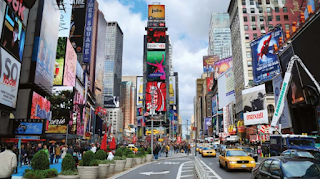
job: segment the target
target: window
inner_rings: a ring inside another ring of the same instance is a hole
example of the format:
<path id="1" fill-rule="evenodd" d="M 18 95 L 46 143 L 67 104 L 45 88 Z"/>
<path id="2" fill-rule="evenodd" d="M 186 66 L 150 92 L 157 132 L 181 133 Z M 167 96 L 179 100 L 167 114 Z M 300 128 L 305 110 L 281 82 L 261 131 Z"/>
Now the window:
<path id="1" fill-rule="evenodd" d="M 252 67 L 252 62 L 251 61 L 247 61 L 247 63 L 248 67 Z"/>
<path id="2" fill-rule="evenodd" d="M 272 160 L 267 160 L 262 164 L 261 169 L 261 170 L 269 173 L 269 168 Z"/>
<path id="3" fill-rule="evenodd" d="M 260 16 L 259 19 L 262 23 L 264 21 L 264 17 L 262 16 Z"/>
<path id="4" fill-rule="evenodd" d="M 255 22 L 256 21 L 255 16 L 252 16 L 251 19 L 252 22 Z"/>
<path id="5" fill-rule="evenodd" d="M 268 21 L 272 21 L 273 17 L 272 16 L 268 16 Z"/>
<path id="6" fill-rule="evenodd" d="M 271 24 L 269 24 L 269 30 L 273 28 L 273 25 Z"/>
<path id="7" fill-rule="evenodd" d="M 243 8 L 243 13 L 247 13 L 247 9 L 245 8 Z"/>
<path id="8" fill-rule="evenodd" d="M 261 5 L 262 5 L 262 0 L 258 0 L 258 4 Z"/>
<path id="9" fill-rule="evenodd" d="M 279 7 L 275 7 L 275 12 L 278 13 L 279 13 Z"/>
<path id="10" fill-rule="evenodd" d="M 256 27 L 256 25 L 252 25 L 252 30 L 257 30 Z"/>
<path id="11" fill-rule="evenodd" d="M 290 30 L 290 25 L 289 24 L 285 24 L 285 28 L 286 30 Z"/>
<path id="12" fill-rule="evenodd" d="M 249 30 L 248 25 L 245 25 L 244 28 L 245 31 Z"/>
<path id="13" fill-rule="evenodd" d="M 246 56 L 247 58 L 251 58 L 251 52 L 246 52 Z"/>
<path id="14" fill-rule="evenodd" d="M 248 21 L 247 17 L 243 17 L 245 23 L 246 22 Z"/>
<path id="15" fill-rule="evenodd" d="M 260 30 L 265 30 L 265 26 L 262 24 L 261 23 Z"/>
<path id="16" fill-rule="evenodd" d="M 287 7 L 283 7 L 283 12 L 288 12 Z"/>
<path id="17" fill-rule="evenodd" d="M 246 42 L 246 48 L 250 48 L 250 43 L 248 42 Z"/>
<path id="18" fill-rule="evenodd" d="M 274 0 L 273 4 L 274 3 L 276 5 L 278 5 L 278 0 Z"/>
<path id="19" fill-rule="evenodd" d="M 266 4 L 270 4 L 270 0 L 266 0 Z"/>
<path id="20" fill-rule="evenodd" d="M 271 175 L 276 176 L 280 176 L 281 169 L 280 168 L 280 162 L 277 160 L 275 160 L 271 163 L 270 170 Z"/>
<path id="21" fill-rule="evenodd" d="M 290 151 L 286 151 L 282 153 L 281 156 L 290 156 L 291 152 Z"/>
<path id="22" fill-rule="evenodd" d="M 271 8 L 269 7 L 267 7 L 267 13 L 271 13 Z"/>
<path id="23" fill-rule="evenodd" d="M 274 112 L 274 106 L 271 104 L 270 103 L 267 107 L 267 109 L 269 114 L 273 114 Z"/>
<path id="24" fill-rule="evenodd" d="M 242 0 L 242 5 L 246 5 L 246 4 L 245 0 Z"/>
<path id="25" fill-rule="evenodd" d="M 255 8 L 252 8 L 250 9 L 251 13 L 255 13 Z"/>
<path id="26" fill-rule="evenodd" d="M 248 40 L 249 38 L 249 34 L 245 34 L 245 39 Z"/>
<path id="27" fill-rule="evenodd" d="M 277 15 L 276 17 L 276 21 L 280 21 L 280 16 Z"/>
<path id="28" fill-rule="evenodd" d="M 286 4 L 286 0 L 282 0 L 282 4 Z"/>
<path id="29" fill-rule="evenodd" d="M 255 40 L 258 36 L 257 35 L 257 33 L 253 33 L 253 37 Z"/>
<path id="30" fill-rule="evenodd" d="M 261 7 L 259 7 L 259 13 L 263 13 L 263 8 Z"/>
<path id="31" fill-rule="evenodd" d="M 288 15 L 284 15 L 284 19 L 285 21 L 289 21 L 289 19 Z"/>
<path id="32" fill-rule="evenodd" d="M 250 5 L 254 5 L 254 1 L 252 0 L 250 0 Z"/>

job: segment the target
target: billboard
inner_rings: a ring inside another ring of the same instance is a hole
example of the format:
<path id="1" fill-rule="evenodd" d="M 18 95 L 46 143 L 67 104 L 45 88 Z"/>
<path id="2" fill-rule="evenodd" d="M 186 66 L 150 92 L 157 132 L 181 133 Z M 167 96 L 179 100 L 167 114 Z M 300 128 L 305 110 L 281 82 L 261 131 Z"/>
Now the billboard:
<path id="1" fill-rule="evenodd" d="M 148 19 L 151 20 L 165 20 L 165 6 L 163 5 L 148 5 Z"/>
<path id="2" fill-rule="evenodd" d="M 282 129 L 289 128 L 293 127 L 292 126 L 291 118 L 287 100 L 285 100 L 284 109 L 283 108 L 283 113 L 280 118 L 281 126 Z M 279 75 L 275 77 L 272 82 L 273 82 L 273 88 L 275 100 L 275 107 L 278 101 L 281 89 L 282 82 L 283 80 L 282 75 Z"/>
<path id="3" fill-rule="evenodd" d="M 176 104 L 176 85 L 175 76 L 170 76 L 169 79 L 169 104 L 172 105 Z"/>
<path id="4" fill-rule="evenodd" d="M 65 64 L 64 70 L 63 85 L 66 86 L 75 86 L 76 72 L 77 59 L 77 55 L 74 50 L 68 38 L 66 47 Z"/>
<path id="5" fill-rule="evenodd" d="M 37 93 L 35 92 L 33 92 L 32 99 L 31 111 L 30 115 L 30 119 L 45 119 L 49 120 L 51 116 L 51 110 L 50 112 L 51 102 Z"/>
<path id="6" fill-rule="evenodd" d="M 162 82 L 148 82 L 146 88 L 146 111 L 148 111 L 149 112 L 151 108 L 155 109 L 155 111 L 159 112 L 166 111 L 166 96 L 167 98 L 166 89 L 166 83 Z M 153 92 L 153 96 L 151 95 Z"/>
<path id="7" fill-rule="evenodd" d="M 154 81 L 165 80 L 166 78 L 165 67 L 166 63 L 165 56 L 165 51 L 148 51 L 147 54 L 147 77 L 149 80 Z"/>
<path id="8" fill-rule="evenodd" d="M 72 6 L 73 0 L 64 0 L 63 3 L 65 8 L 60 10 L 60 19 L 59 32 L 58 37 L 69 37 L 70 33 L 70 24 L 71 20 Z"/>
<path id="9" fill-rule="evenodd" d="M 46 90 L 51 92 L 52 90 L 54 74 L 54 70 L 56 54 L 58 38 L 59 24 L 60 19 L 59 16 L 60 11 L 56 7 L 56 0 L 47 0 L 39 2 L 41 6 L 43 2 L 43 9 L 39 7 L 38 11 L 42 9 L 42 12 L 37 12 L 42 14 L 42 18 L 37 19 L 42 21 L 37 23 L 33 47 L 32 60 L 36 62 L 36 67 L 35 72 L 34 83 L 45 88 Z"/>
<path id="10" fill-rule="evenodd" d="M 266 124 L 268 123 L 268 114 L 267 110 L 266 97 L 265 84 L 257 86 L 256 86 L 252 88 L 246 89 L 242 91 L 243 102 L 244 110 L 243 108 L 244 116 L 244 123 L 247 127 L 247 125 Z"/>
<path id="11" fill-rule="evenodd" d="M 118 108 L 119 106 L 119 97 L 117 96 L 104 96 L 104 107 L 107 108 Z"/>
<path id="12" fill-rule="evenodd" d="M 221 109 L 226 106 L 230 103 L 235 102 L 235 96 L 234 81 L 234 77 L 233 68 L 230 68 L 218 78 L 218 89 L 219 99 L 218 97 L 219 103 L 218 108 Z"/>
<path id="13" fill-rule="evenodd" d="M 252 59 L 253 79 L 254 84 L 257 84 L 270 80 L 278 74 L 280 73 L 280 67 L 278 59 L 276 54 L 274 54 L 275 49 L 274 51 L 275 46 L 279 48 L 279 39 L 281 36 L 284 40 L 282 27 L 279 27 L 274 30 L 259 38 L 251 42 L 250 46 L 251 46 Z"/>
<path id="14" fill-rule="evenodd" d="M 72 11 L 70 27 L 70 35 L 69 35 L 71 43 L 77 54 L 78 53 L 82 53 L 83 49 L 83 37 L 85 24 L 86 6 L 86 1 L 74 1 L 74 3 L 72 6 Z"/>
<path id="15" fill-rule="evenodd" d="M 217 96 L 218 95 L 216 95 L 212 97 L 212 116 L 217 115 L 218 111 L 217 113 L 218 110 L 217 97 Z"/>
<path id="16" fill-rule="evenodd" d="M 207 73 L 214 72 L 214 67 L 213 69 L 214 64 L 218 59 L 219 61 L 219 56 L 215 55 L 211 55 L 213 56 L 203 56 L 203 73 Z"/>
<path id="17" fill-rule="evenodd" d="M 166 28 L 148 28 L 147 33 L 147 48 L 150 49 L 165 49 L 166 37 Z"/>
<path id="18" fill-rule="evenodd" d="M 217 79 L 218 79 L 221 74 L 228 70 L 228 69 L 233 67 L 233 64 L 232 57 L 228 57 L 230 58 L 226 58 L 215 62 L 214 65 L 214 78 Z"/>
<path id="19" fill-rule="evenodd" d="M 63 110 L 59 109 L 61 110 L 53 110 L 52 113 L 52 120 L 51 118 L 48 128 L 49 129 L 45 132 L 48 133 L 67 133 L 67 125 L 70 119 L 70 111 L 68 110 Z"/>
<path id="20" fill-rule="evenodd" d="M 2 29 L 1 42 L 1 46 L 9 52 L 13 57 L 17 59 L 21 62 L 22 60 L 24 48 L 26 34 L 25 33 L 25 27 L 18 17 L 15 13 L 15 11 L 9 6 L 7 6 L 5 11 L 4 20 L 4 24 Z"/>
<path id="21" fill-rule="evenodd" d="M 13 132 L 14 134 L 19 135 L 42 135 L 44 132 L 45 120 L 43 119 L 12 119 L 10 123 L 12 122 Z"/>
<path id="22" fill-rule="evenodd" d="M 84 120 L 85 114 L 84 105 L 85 101 L 83 95 L 83 90 L 79 92 L 76 89 L 73 102 L 74 104 L 73 108 L 75 113 L 76 113 L 76 126 L 77 134 L 80 135 L 84 135 Z M 81 114 L 82 112 L 82 116 Z M 74 122 L 73 123 L 74 125 Z"/>
<path id="23" fill-rule="evenodd" d="M 84 71 L 79 61 L 75 62 L 77 63 L 76 66 L 76 76 L 80 81 L 83 85 L 84 83 Z"/>
<path id="24" fill-rule="evenodd" d="M 206 81 L 207 89 L 208 92 L 211 91 L 212 88 L 214 84 L 213 77 L 206 77 Z"/>
<path id="25" fill-rule="evenodd" d="M 158 21 L 156 22 L 152 21 L 148 21 L 147 26 L 148 27 L 165 27 L 165 21 Z"/>
<path id="26" fill-rule="evenodd" d="M 209 130 L 207 129 L 212 128 L 212 119 L 210 116 L 209 118 L 205 118 L 205 130 Z"/>
<path id="27" fill-rule="evenodd" d="M 144 95 L 143 92 L 143 77 L 137 77 L 137 86 L 136 84 L 137 90 L 137 108 L 142 108 L 143 106 Z"/>
<path id="28" fill-rule="evenodd" d="M 84 40 L 84 44 L 83 49 L 84 47 L 83 54 L 83 63 L 90 63 L 91 59 L 91 50 L 92 44 L 93 26 L 94 11 L 95 4 L 95 0 L 88 0 L 87 3 L 86 19 L 85 26 Z"/>
<path id="29" fill-rule="evenodd" d="M 16 106 L 18 91 L 20 76 L 21 67 L 21 63 L 11 55 L 5 50 L 2 47 L 0 50 L 0 100 L 0 104 L 13 108 L 16 108 Z"/>
<path id="30" fill-rule="evenodd" d="M 57 50 L 55 63 L 54 74 L 53 85 L 62 85 L 63 83 L 63 76 L 65 63 L 66 49 L 67 38 L 61 38 L 61 36 L 58 40 Z"/>

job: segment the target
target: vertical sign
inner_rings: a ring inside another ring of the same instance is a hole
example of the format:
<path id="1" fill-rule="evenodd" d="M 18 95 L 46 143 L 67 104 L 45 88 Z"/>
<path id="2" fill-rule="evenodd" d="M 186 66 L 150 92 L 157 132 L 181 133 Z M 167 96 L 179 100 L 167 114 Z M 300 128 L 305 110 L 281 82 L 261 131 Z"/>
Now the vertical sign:
<path id="1" fill-rule="evenodd" d="M 169 79 L 170 79 L 169 82 L 169 104 L 172 105 L 176 104 L 176 97 L 175 93 L 176 91 L 176 87 L 175 76 L 170 76 Z"/>
<path id="2" fill-rule="evenodd" d="M 137 90 L 137 108 L 142 108 L 143 106 L 144 95 L 143 94 L 143 77 L 137 77 L 137 86 L 136 84 Z"/>
<path id="3" fill-rule="evenodd" d="M 83 59 L 83 63 L 90 63 L 91 59 L 91 50 L 92 42 L 93 26 L 94 8 L 95 4 L 95 0 L 88 0 L 88 2 L 86 14 L 85 32 L 84 47 L 83 53 L 84 53 Z"/>
<path id="4" fill-rule="evenodd" d="M 60 19 L 59 32 L 58 37 L 69 37 L 70 33 L 70 24 L 71 20 L 72 6 L 73 0 L 65 0 L 63 1 L 65 8 L 62 10 L 60 10 Z"/>

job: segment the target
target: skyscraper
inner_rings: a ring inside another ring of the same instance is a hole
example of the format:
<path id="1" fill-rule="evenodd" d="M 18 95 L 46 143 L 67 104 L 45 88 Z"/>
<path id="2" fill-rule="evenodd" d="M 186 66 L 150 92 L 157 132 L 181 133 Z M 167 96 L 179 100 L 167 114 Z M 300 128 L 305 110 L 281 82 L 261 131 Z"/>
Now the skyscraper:
<path id="1" fill-rule="evenodd" d="M 108 22 L 107 25 L 107 38 L 106 57 L 104 65 L 103 84 L 103 95 L 104 97 L 109 96 L 120 96 L 121 81 L 122 73 L 122 66 L 123 44 L 123 33 L 120 27 L 117 22 Z"/>
<path id="2" fill-rule="evenodd" d="M 210 23 L 209 36 L 209 40 L 208 55 L 219 55 L 220 59 L 228 57 L 232 55 L 231 42 L 231 34 L 229 24 L 229 14 L 227 13 L 212 13 Z"/>
<path id="3" fill-rule="evenodd" d="M 122 110 L 123 114 L 123 124 L 125 129 L 128 128 L 128 125 L 131 124 L 132 119 L 131 121 L 132 113 L 131 114 L 132 107 L 131 109 L 132 104 L 131 99 L 132 101 L 132 93 L 135 93 L 132 91 L 133 85 L 134 84 L 130 81 L 124 81 L 122 82 L 121 95 L 121 100 L 120 98 L 121 103 L 120 106 Z"/>

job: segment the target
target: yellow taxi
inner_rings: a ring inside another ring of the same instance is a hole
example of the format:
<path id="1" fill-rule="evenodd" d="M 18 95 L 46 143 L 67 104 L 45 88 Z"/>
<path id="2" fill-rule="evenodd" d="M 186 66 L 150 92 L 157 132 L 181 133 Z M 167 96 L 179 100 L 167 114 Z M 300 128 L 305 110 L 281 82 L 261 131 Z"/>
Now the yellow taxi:
<path id="1" fill-rule="evenodd" d="M 202 153 L 202 157 L 209 156 L 217 157 L 216 156 L 216 152 L 213 148 L 209 147 L 204 147 Z"/>
<path id="2" fill-rule="evenodd" d="M 203 147 L 201 146 L 199 149 L 199 154 L 202 154 Z"/>
<path id="3" fill-rule="evenodd" d="M 219 157 L 219 164 L 220 168 L 222 168 L 224 167 L 227 172 L 231 169 L 251 169 L 255 168 L 256 164 L 254 159 L 247 154 L 244 150 L 240 149 L 226 149 L 226 150 L 222 152 L 222 153 Z"/>
<path id="4" fill-rule="evenodd" d="M 126 148 L 130 149 L 130 150 L 134 151 L 136 148 L 133 144 L 129 144 Z"/>
<path id="5" fill-rule="evenodd" d="M 198 152 L 199 151 L 199 147 L 201 146 L 197 145 L 196 146 L 196 151 Z"/>

